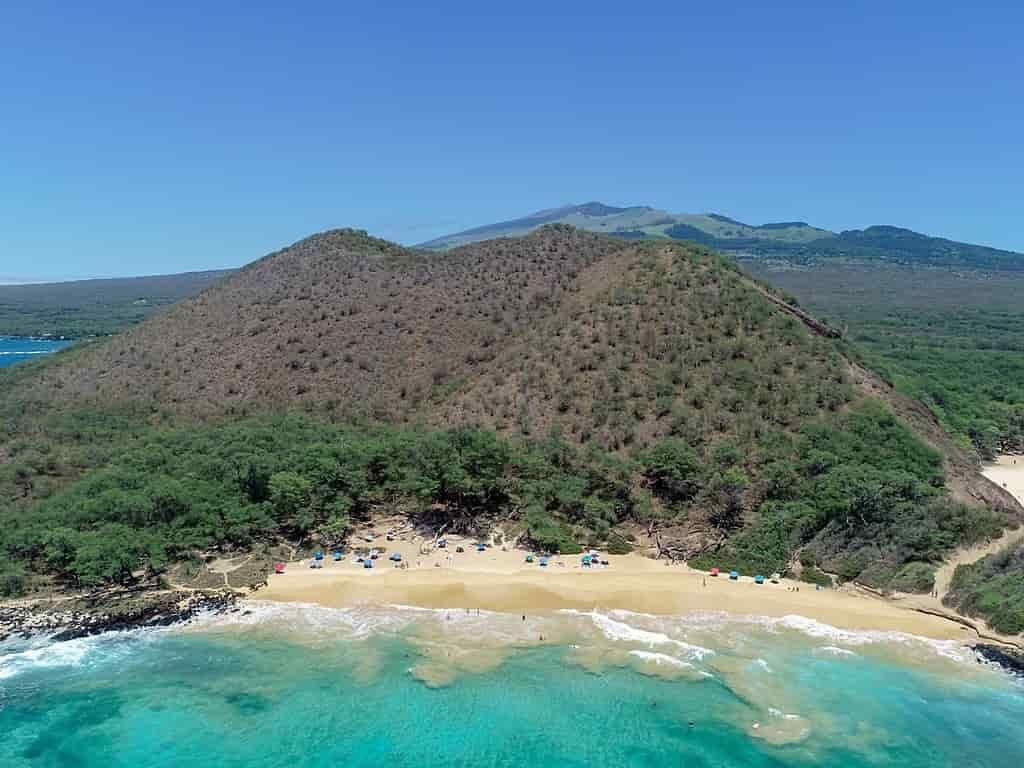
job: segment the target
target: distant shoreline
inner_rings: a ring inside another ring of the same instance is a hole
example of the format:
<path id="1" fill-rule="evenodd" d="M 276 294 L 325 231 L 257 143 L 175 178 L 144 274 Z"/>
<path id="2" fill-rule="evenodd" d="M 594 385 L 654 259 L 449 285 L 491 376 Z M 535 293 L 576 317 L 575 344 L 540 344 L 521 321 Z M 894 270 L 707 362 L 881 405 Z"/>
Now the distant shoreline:
<path id="1" fill-rule="evenodd" d="M 45 336 L 47 335 L 26 335 L 7 333 L 0 333 L 0 341 L 5 340 L 37 341 L 40 342 L 72 342 L 78 340 L 74 337 L 63 335 Z"/>

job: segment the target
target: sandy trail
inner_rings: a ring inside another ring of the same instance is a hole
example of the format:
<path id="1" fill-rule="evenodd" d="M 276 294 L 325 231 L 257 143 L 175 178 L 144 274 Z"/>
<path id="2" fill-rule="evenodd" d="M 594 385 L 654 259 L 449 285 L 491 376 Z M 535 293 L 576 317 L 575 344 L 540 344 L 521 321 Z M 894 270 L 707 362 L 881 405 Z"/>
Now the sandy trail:
<path id="1" fill-rule="evenodd" d="M 990 554 L 1000 551 L 1004 548 L 1024 541 L 1024 526 L 1015 530 L 1008 530 L 999 538 L 984 544 L 958 550 L 936 570 L 935 585 L 939 598 L 936 602 L 940 602 L 947 592 L 954 573 L 958 566 L 970 564 Z"/>

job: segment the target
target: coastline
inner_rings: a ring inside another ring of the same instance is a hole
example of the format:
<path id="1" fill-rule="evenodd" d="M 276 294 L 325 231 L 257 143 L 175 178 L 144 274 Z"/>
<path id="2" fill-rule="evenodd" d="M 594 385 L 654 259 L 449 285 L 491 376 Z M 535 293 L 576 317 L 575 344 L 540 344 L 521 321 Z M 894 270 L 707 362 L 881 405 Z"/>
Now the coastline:
<path id="1" fill-rule="evenodd" d="M 339 563 L 327 562 L 321 570 L 308 568 L 308 561 L 289 564 L 284 574 L 273 575 L 255 598 L 261 601 L 313 604 L 331 608 L 347 608 L 368 605 L 396 605 L 435 609 L 475 609 L 523 615 L 551 614 L 561 610 L 622 610 L 655 615 L 682 615 L 700 612 L 724 612 L 732 615 L 777 618 L 796 615 L 844 630 L 898 632 L 939 640 L 971 641 L 976 639 L 967 627 L 938 616 L 916 612 L 889 601 L 853 590 L 815 589 L 813 585 L 785 579 L 778 583 L 755 584 L 749 576 L 735 581 L 636 555 L 608 556 L 609 567 L 595 570 L 581 568 L 577 556 L 556 557 L 546 569 L 525 562 L 525 553 L 518 550 L 477 552 L 468 550 L 450 562 L 435 553 L 419 558 L 421 566 L 415 567 L 417 552 L 408 542 L 389 542 L 390 551 L 413 548 L 411 566 L 408 570 L 396 568 L 383 557 L 372 571 L 353 563 L 351 556 Z"/>
<path id="2" fill-rule="evenodd" d="M 660 617 L 715 612 L 735 618 L 804 618 L 842 630 L 857 632 L 896 632 L 933 640 L 952 641 L 981 649 L 1009 649 L 1016 659 L 1022 647 L 1020 639 L 1000 636 L 981 622 L 946 610 L 939 598 L 923 595 L 884 596 L 856 586 L 817 590 L 810 584 L 789 579 L 757 585 L 748 574 L 737 581 L 637 554 L 603 556 L 610 565 L 583 569 L 579 556 L 554 556 L 547 568 L 526 561 L 527 550 L 493 546 L 479 553 L 471 540 L 450 535 L 448 548 L 422 553 L 426 542 L 417 536 L 388 542 L 382 531 L 376 530 L 373 545 L 383 550 L 373 569 L 364 569 L 351 553 L 339 563 L 327 556 L 321 569 L 311 569 L 309 559 L 287 563 L 286 573 L 269 575 L 266 585 L 247 598 L 241 590 L 194 590 L 179 586 L 169 591 L 116 591 L 61 599 L 8 601 L 0 604 L 0 638 L 44 634 L 66 639 L 122 629 L 186 622 L 200 613 L 239 610 L 250 600 L 257 602 L 304 604 L 328 608 L 393 607 L 481 610 L 509 614 L 552 615 L 560 611 L 628 611 Z M 1024 502 L 1024 457 L 1003 456 L 983 470 L 983 474 Z M 1024 540 L 1024 528 L 1008 532 L 1000 541 L 950 554 L 947 564 L 974 561 L 997 546 Z M 387 557 L 397 551 L 402 557 L 400 569 Z"/>
<path id="3" fill-rule="evenodd" d="M 973 647 L 993 643 L 1021 651 L 1020 638 L 1003 637 L 979 621 L 953 613 L 942 605 L 941 596 L 907 595 L 887 597 L 854 586 L 816 590 L 813 585 L 789 579 L 757 585 L 749 575 L 736 581 L 637 555 L 607 556 L 608 568 L 582 569 L 579 556 L 557 556 L 546 569 L 525 561 L 526 550 L 489 548 L 478 553 L 470 541 L 451 536 L 449 549 L 422 554 L 417 540 L 386 542 L 379 531 L 377 542 L 388 553 L 399 552 L 406 567 L 398 569 L 382 555 L 375 568 L 367 570 L 358 565 L 350 553 L 341 563 L 326 559 L 322 569 L 309 569 L 309 561 L 289 563 L 284 574 L 271 575 L 256 599 L 274 602 L 313 604 L 337 609 L 367 605 L 399 605 L 422 608 L 463 608 L 525 614 L 551 613 L 561 610 L 626 610 L 657 615 L 678 615 L 715 610 L 737 616 L 759 616 L 774 618 L 795 615 L 849 631 L 894 631 L 936 640 L 954 640 Z M 1001 456 L 981 472 L 1024 503 L 1024 457 Z M 951 554 L 949 560 L 974 561 L 994 546 Z M 1006 533 L 1003 544 L 1024 539 L 1024 528 Z M 458 555 L 453 550 L 460 542 L 466 551 Z"/>

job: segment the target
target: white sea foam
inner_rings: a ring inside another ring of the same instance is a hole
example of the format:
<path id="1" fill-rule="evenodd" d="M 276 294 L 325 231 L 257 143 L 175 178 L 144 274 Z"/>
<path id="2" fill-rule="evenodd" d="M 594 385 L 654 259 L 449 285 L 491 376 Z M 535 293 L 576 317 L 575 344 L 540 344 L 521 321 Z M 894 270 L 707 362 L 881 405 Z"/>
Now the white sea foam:
<path id="1" fill-rule="evenodd" d="M 815 650 L 833 655 L 840 656 L 857 656 L 856 652 L 833 645 L 821 647 Z"/>
<path id="2" fill-rule="evenodd" d="M 332 608 L 306 603 L 283 603 L 267 601 L 246 601 L 242 610 L 215 614 L 185 629 L 205 630 L 221 627 L 253 627 L 266 626 L 283 628 L 293 631 L 313 633 L 338 632 L 351 638 L 362 638 L 382 632 L 393 632 L 402 630 L 415 621 L 416 617 L 407 612 L 390 608 L 368 607 Z"/>
<path id="3" fill-rule="evenodd" d="M 629 655 L 636 657 L 644 661 L 652 662 L 658 665 L 667 665 L 682 668 L 693 668 L 693 664 L 669 655 L 660 653 L 640 650 L 630 650 Z"/>
<path id="4" fill-rule="evenodd" d="M 856 647 L 880 644 L 889 644 L 926 649 L 939 656 L 961 663 L 974 663 L 973 654 L 967 646 L 955 640 L 937 640 L 899 631 L 869 630 L 848 630 L 829 625 L 814 619 L 794 614 L 777 617 L 731 614 L 724 612 L 702 612 L 667 618 L 677 626 L 707 632 L 721 631 L 739 625 L 750 625 L 774 633 L 785 631 L 796 631 L 808 637 L 827 641 L 829 645 L 824 647 L 849 650 L 841 646 Z"/>
<path id="5" fill-rule="evenodd" d="M 778 717 L 787 720 L 799 720 L 803 718 L 800 714 L 786 713 L 781 710 L 774 707 L 769 707 L 768 710 L 769 714 L 774 717 Z"/>
<path id="6" fill-rule="evenodd" d="M 610 640 L 641 644 L 650 647 L 668 645 L 678 648 L 693 658 L 699 660 L 709 655 L 714 655 L 714 650 L 670 637 L 662 632 L 650 631 L 611 617 L 596 611 L 585 613 L 573 611 L 563 611 L 562 613 L 572 614 L 589 617 L 594 625 Z M 635 617 L 642 617 L 642 614 L 634 614 Z"/>
<path id="7" fill-rule="evenodd" d="M 166 628 L 144 628 L 123 632 L 114 632 L 56 642 L 48 638 L 36 638 L 31 641 L 0 645 L 0 680 L 5 680 L 30 671 L 49 668 L 75 668 L 88 665 L 106 663 L 122 659 L 131 652 L 134 644 L 154 638 Z"/>
<path id="8" fill-rule="evenodd" d="M 856 655 L 850 648 L 886 643 L 925 649 L 956 662 L 974 662 L 974 654 L 958 641 L 941 641 L 895 631 L 841 629 L 810 618 L 794 614 L 778 617 L 728 614 L 724 612 L 697 612 L 684 615 L 660 616 L 618 609 L 607 612 L 566 609 L 558 612 L 558 616 L 579 618 L 609 640 L 649 648 L 670 648 L 681 657 L 697 661 L 716 654 L 714 650 L 691 640 L 694 633 L 700 638 L 714 635 L 714 642 L 732 645 L 743 642 L 749 633 L 725 630 L 744 627 L 774 633 L 793 630 L 813 639 L 827 641 L 819 650 L 839 656 Z M 455 608 L 443 609 L 399 605 L 329 608 L 313 604 L 247 601 L 242 611 L 217 615 L 197 626 L 255 626 L 263 624 L 282 625 L 296 631 L 319 633 L 333 631 L 349 637 L 362 638 L 378 633 L 402 632 L 418 622 L 433 621 L 441 630 L 516 639 L 539 630 L 547 633 L 542 624 L 556 619 L 532 615 L 524 626 L 517 615 Z M 764 659 L 756 658 L 755 663 L 767 672 L 773 671 Z"/>

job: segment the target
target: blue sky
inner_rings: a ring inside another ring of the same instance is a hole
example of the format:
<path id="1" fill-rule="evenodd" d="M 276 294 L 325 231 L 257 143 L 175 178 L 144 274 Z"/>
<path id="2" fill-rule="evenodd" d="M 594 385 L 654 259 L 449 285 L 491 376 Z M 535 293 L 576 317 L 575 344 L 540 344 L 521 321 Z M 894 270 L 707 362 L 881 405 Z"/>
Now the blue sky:
<path id="1" fill-rule="evenodd" d="M 504 3 L 497 12 L 487 3 L 217 3 L 189 3 L 6 4 L 0 31 L 0 279 L 149 274 L 239 265 L 318 230 L 351 225 L 406 243 L 568 202 L 646 204 L 675 211 L 718 211 L 749 222 L 801 219 L 835 230 L 889 222 L 933 234 L 1024 251 L 1024 11 L 1019 4 L 868 3 L 574 3 Z"/>

